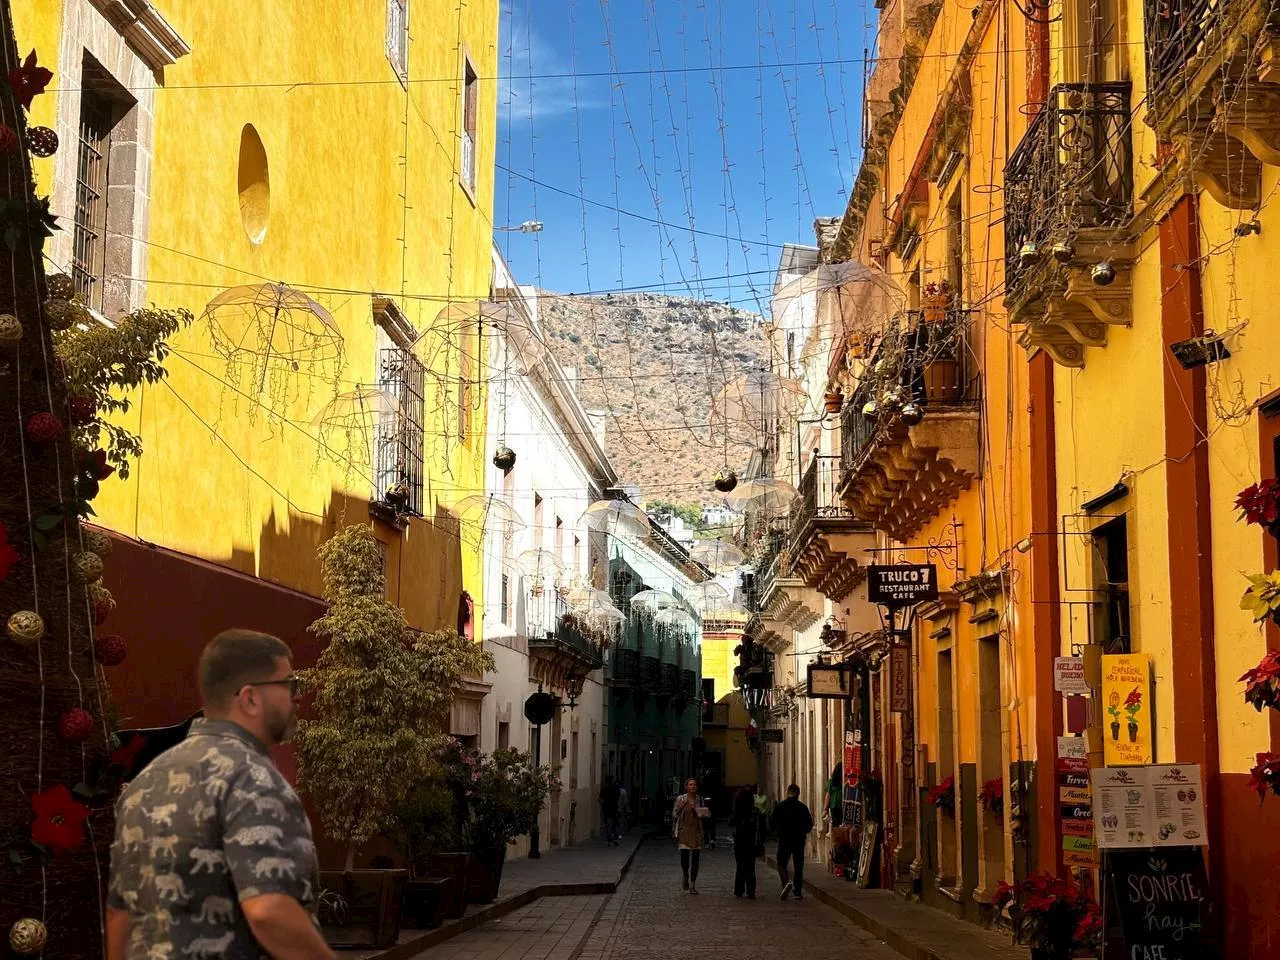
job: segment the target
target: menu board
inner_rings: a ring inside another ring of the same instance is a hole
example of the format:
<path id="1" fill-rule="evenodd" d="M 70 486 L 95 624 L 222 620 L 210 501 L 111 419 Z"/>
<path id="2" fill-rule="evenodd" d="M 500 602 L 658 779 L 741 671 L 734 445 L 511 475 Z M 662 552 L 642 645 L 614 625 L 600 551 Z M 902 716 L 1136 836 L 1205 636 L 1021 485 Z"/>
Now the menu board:
<path id="1" fill-rule="evenodd" d="M 1102 849 L 1147 848 L 1154 845 L 1154 820 L 1148 770 L 1144 767 L 1123 768 L 1095 768 L 1092 772 L 1096 835 L 1097 845 Z"/>
<path id="2" fill-rule="evenodd" d="M 1200 766 L 1193 765 L 1155 765 L 1149 768 L 1156 846 L 1198 846 L 1208 844 Z"/>
<path id="3" fill-rule="evenodd" d="M 1107 893 L 1111 909 L 1119 916 L 1125 957 L 1171 960 L 1211 960 L 1217 956 L 1212 937 L 1207 932 L 1211 917 L 1211 904 L 1206 897 L 1208 888 L 1202 852 L 1198 847 L 1183 846 L 1161 850 L 1117 852 L 1109 855 Z"/>
<path id="4" fill-rule="evenodd" d="M 1059 755 L 1056 762 L 1059 809 L 1062 832 L 1063 862 L 1069 866 L 1089 867 L 1095 864 L 1094 813 L 1089 787 L 1090 779 L 1088 760 L 1084 757 Z"/>
<path id="5" fill-rule="evenodd" d="M 1201 771 L 1198 765 L 1169 764 L 1140 767 L 1098 769 L 1093 770 L 1093 789 L 1098 846 L 1105 849 L 1158 848 L 1205 845 L 1207 841 Z"/>

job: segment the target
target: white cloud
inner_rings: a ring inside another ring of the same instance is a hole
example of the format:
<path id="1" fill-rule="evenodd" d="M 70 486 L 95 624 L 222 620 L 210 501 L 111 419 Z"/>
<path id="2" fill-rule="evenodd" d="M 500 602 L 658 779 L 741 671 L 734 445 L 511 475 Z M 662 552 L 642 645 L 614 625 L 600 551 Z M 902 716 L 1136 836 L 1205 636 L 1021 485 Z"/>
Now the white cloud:
<path id="1" fill-rule="evenodd" d="M 501 52 L 498 103 L 499 123 L 517 126 L 523 121 L 545 119 L 599 106 L 601 102 L 594 92 L 597 78 L 573 78 L 573 61 L 561 53 L 529 24 L 524 12 L 518 9 L 512 17 L 509 3 L 503 2 L 501 10 L 501 27 L 504 34 Z"/>

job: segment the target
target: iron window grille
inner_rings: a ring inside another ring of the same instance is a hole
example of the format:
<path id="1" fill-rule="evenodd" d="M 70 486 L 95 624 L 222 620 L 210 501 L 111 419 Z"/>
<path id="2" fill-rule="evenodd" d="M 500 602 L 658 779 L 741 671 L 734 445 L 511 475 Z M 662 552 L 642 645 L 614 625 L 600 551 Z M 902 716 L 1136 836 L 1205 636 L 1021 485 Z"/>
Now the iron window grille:
<path id="1" fill-rule="evenodd" d="M 397 410 L 380 421 L 376 442 L 377 478 L 378 482 L 377 499 L 395 505 L 398 513 L 422 517 L 424 480 L 424 366 L 415 356 L 398 346 L 380 350 L 380 386 L 397 401 Z"/>
<path id="2" fill-rule="evenodd" d="M 77 160 L 76 197 L 72 266 L 73 281 L 77 292 L 86 303 L 97 308 L 101 308 L 106 241 L 106 216 L 110 136 L 113 125 L 113 104 L 96 89 L 86 86 L 82 91 Z"/>

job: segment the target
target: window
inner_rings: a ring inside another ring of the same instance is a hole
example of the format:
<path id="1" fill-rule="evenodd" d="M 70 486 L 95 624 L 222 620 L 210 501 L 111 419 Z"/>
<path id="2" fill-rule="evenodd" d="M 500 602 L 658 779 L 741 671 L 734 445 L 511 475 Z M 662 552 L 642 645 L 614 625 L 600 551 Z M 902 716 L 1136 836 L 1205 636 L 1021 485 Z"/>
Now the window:
<path id="1" fill-rule="evenodd" d="M 497 749 L 502 750 L 508 749 L 510 745 L 510 723 L 505 721 L 499 721 L 497 727 Z"/>
<path id="2" fill-rule="evenodd" d="M 510 625 L 510 576 L 506 573 L 501 574 L 500 618 L 502 623 Z"/>
<path id="3" fill-rule="evenodd" d="M 424 404 L 424 369 L 422 363 L 405 347 L 397 345 L 381 349 L 379 360 L 379 382 L 382 389 L 395 399 L 398 408 L 383 417 L 378 427 L 376 445 L 376 478 L 378 484 L 374 499 L 395 504 L 400 513 L 421 517 L 423 504 L 424 443 L 423 434 Z"/>
<path id="4" fill-rule="evenodd" d="M 389 61 L 402 83 L 407 83 L 408 22 L 408 0 L 387 0 L 386 45 L 386 52 Z"/>
<path id="5" fill-rule="evenodd" d="M 108 219 L 107 214 L 110 154 L 114 129 L 130 105 L 124 92 L 97 62 L 86 56 L 84 60 L 77 153 L 75 217 L 72 258 L 72 273 L 76 290 L 85 302 L 98 309 L 104 309 L 104 287 L 108 241 Z"/>
<path id="6" fill-rule="evenodd" d="M 462 97 L 461 161 L 459 174 L 462 183 L 468 191 L 474 193 L 476 187 L 477 155 L 478 76 L 469 58 L 464 58 Z"/>
<path id="7" fill-rule="evenodd" d="M 575 731 L 571 733 L 570 778 L 569 788 L 572 790 L 578 789 L 579 773 L 579 733 Z"/>
<path id="8" fill-rule="evenodd" d="M 961 181 L 947 209 L 947 280 L 957 306 L 963 305 L 965 291 L 964 278 L 965 226 L 962 201 L 964 194 L 964 185 Z"/>
<path id="9" fill-rule="evenodd" d="M 1128 562 L 1127 518 L 1122 515 L 1097 527 L 1093 532 L 1093 542 L 1096 553 L 1096 575 L 1101 581 L 1098 586 L 1103 606 L 1098 625 L 1104 652 L 1108 654 L 1122 654 L 1131 652 Z"/>

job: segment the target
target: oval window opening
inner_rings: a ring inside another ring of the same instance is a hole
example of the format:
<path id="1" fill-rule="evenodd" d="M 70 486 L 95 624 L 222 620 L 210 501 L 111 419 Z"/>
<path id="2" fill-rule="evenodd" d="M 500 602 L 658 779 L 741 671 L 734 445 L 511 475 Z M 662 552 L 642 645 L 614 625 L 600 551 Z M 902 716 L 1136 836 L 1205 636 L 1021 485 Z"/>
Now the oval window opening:
<path id="1" fill-rule="evenodd" d="M 259 136 L 252 124 L 246 124 L 242 130 L 239 154 L 238 175 L 238 190 L 240 211 L 243 226 L 250 243 L 260 244 L 267 233 L 270 208 L 270 190 L 267 154 Z"/>

